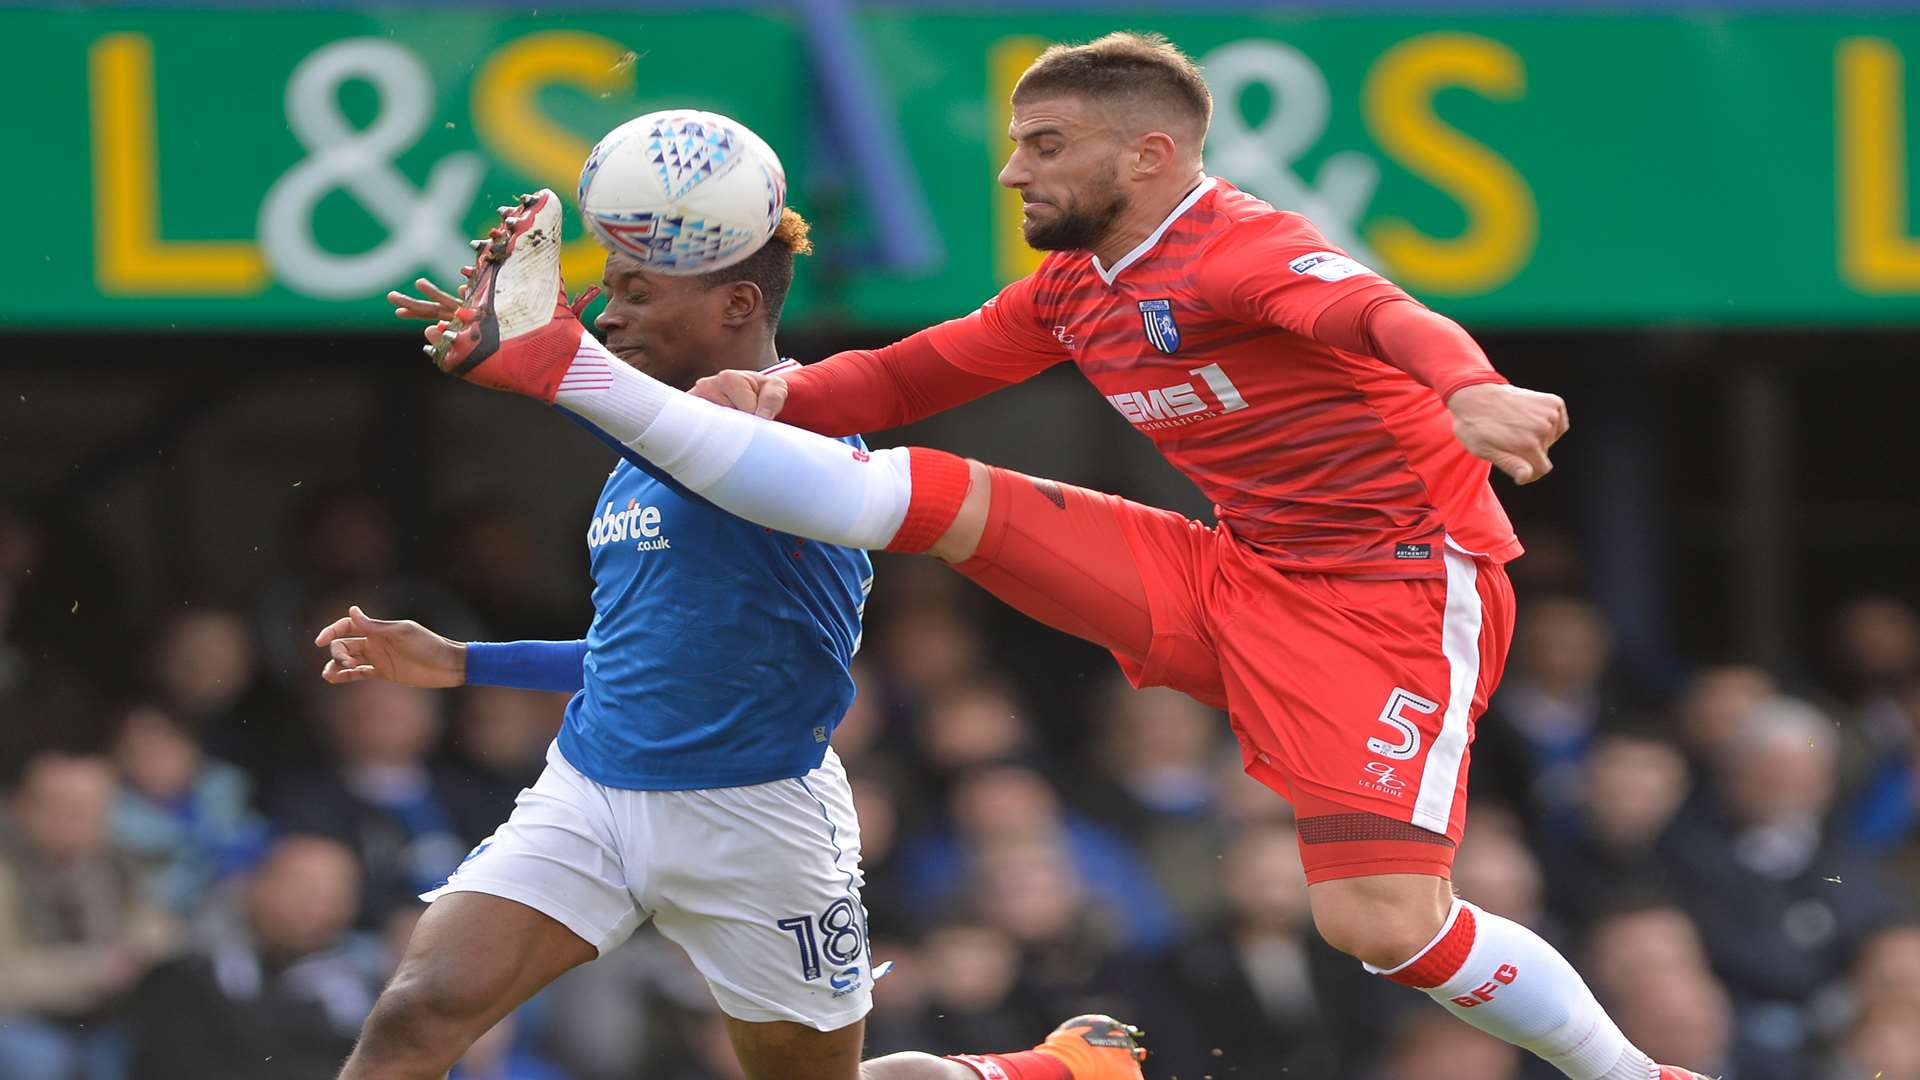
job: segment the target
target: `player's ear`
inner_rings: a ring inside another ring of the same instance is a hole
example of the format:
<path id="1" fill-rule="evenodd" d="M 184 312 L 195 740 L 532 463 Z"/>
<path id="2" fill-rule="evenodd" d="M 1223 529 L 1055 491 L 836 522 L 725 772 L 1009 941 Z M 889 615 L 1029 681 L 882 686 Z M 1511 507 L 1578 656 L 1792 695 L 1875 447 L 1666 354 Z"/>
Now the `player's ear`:
<path id="1" fill-rule="evenodd" d="M 1134 150 L 1133 171 L 1137 178 L 1143 179 L 1160 174 L 1176 164 L 1179 156 L 1178 146 L 1172 136 L 1163 131 L 1151 131 L 1137 138 Z"/>
<path id="2" fill-rule="evenodd" d="M 722 317 L 727 326 L 733 328 L 745 325 L 752 321 L 760 319 L 764 304 L 764 298 L 758 285 L 750 281 L 742 280 L 726 284 Z"/>

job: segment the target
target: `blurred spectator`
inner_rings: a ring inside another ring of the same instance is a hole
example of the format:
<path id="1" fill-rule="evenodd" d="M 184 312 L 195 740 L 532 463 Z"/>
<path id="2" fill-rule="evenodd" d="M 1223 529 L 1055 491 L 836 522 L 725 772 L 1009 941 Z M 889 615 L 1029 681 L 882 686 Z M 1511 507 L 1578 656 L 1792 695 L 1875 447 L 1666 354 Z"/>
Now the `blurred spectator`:
<path id="1" fill-rule="evenodd" d="M 1862 850 L 1883 855 L 1920 837 L 1920 679 L 1885 694 L 1878 704 L 1883 709 L 1882 756 L 1867 766 L 1847 816 L 1849 836 Z M 1892 724 L 1902 725 L 1897 734 Z"/>
<path id="2" fill-rule="evenodd" d="M 222 720 L 233 710 L 252 684 L 257 663 L 253 640 L 245 621 L 237 614 L 220 608 L 192 608 L 173 617 L 162 630 L 153 659 L 153 677 L 164 705 L 189 722 L 203 724 Z"/>
<path id="3" fill-rule="evenodd" d="M 1838 978 L 1858 942 L 1896 915 L 1898 907 L 1879 884 L 1873 866 L 1855 855 L 1827 824 L 1834 789 L 1836 741 L 1831 722 L 1810 704 L 1776 697 L 1747 716 L 1714 765 L 1716 798 L 1690 806 L 1677 819 L 1660 846 L 1670 880 L 1700 929 L 1713 965 L 1733 994 L 1738 1034 L 1783 1070 L 1805 1070 L 1811 1032 L 1805 1002 Z"/>
<path id="4" fill-rule="evenodd" d="M 1860 792 L 1862 818 L 1856 836 L 1875 850 L 1884 850 L 1913 827 L 1920 786 L 1914 779 L 1915 759 L 1920 757 L 1920 613 L 1911 604 L 1886 596 L 1866 596 L 1849 603 L 1838 613 L 1833 641 L 1839 691 L 1842 696 L 1840 777 L 1843 791 Z"/>
<path id="5" fill-rule="evenodd" d="M 433 693 L 375 679 L 323 690 L 318 699 L 334 759 L 331 765 L 297 778 L 273 793 L 270 803 L 274 820 L 289 830 L 332 837 L 348 845 L 359 857 L 366 878 L 358 926 L 372 929 L 388 911 L 445 880 L 469 850 L 504 818 L 488 788 L 452 766 L 431 763 L 429 755 L 440 734 L 439 698 Z"/>
<path id="6" fill-rule="evenodd" d="M 900 795 L 891 774 L 883 770 L 860 766 L 849 770 L 849 780 L 856 817 L 860 827 L 861 864 L 864 880 L 861 892 L 863 903 L 869 914 L 870 928 L 877 927 L 880 934 L 916 932 L 926 924 L 911 919 L 899 861 L 896 857 L 899 834 Z"/>
<path id="7" fill-rule="evenodd" d="M 457 692 L 456 728 L 449 742 L 452 759 L 486 791 L 485 798 L 496 806 L 496 817 L 502 821 L 511 812 L 517 793 L 533 784 L 546 766 L 546 751 L 558 733 L 571 694 L 546 693 L 487 686 L 469 686 Z"/>
<path id="8" fill-rule="evenodd" d="M 1174 915 L 1147 867 L 1123 838 L 1089 820 L 1063 811 L 1056 792 L 1038 770 L 1019 764 L 984 764 L 958 775 L 949 788 L 947 825 L 919 837 L 901 850 L 900 869 L 909 909 L 925 918 L 947 909 L 970 875 L 977 874 L 982 853 L 996 843 L 1030 841 L 1059 846 L 1070 859 L 1072 876 L 1087 886 L 1100 909 L 1115 921 L 1113 929 L 1129 948 L 1151 952 L 1170 946 L 1176 933 Z"/>
<path id="9" fill-rule="evenodd" d="M 1155 1019 L 1153 1050 L 1155 1063 L 1164 1075 L 1199 1077 L 1205 1074 L 1324 1077 L 1348 1075 L 1334 1033 L 1352 1019 L 1339 1014 L 1357 1002 L 1327 1000 L 1328 987 L 1340 982 L 1317 978 L 1316 959 L 1328 951 L 1313 930 L 1295 830 L 1283 824 L 1250 828 L 1232 842 L 1219 869 L 1227 900 L 1225 914 L 1169 954 L 1161 994 L 1150 1013 L 1166 1012 L 1166 1020 Z M 1381 1015 L 1373 1012 L 1366 1020 L 1376 1024 Z M 1344 964 L 1361 974 L 1357 964 Z"/>
<path id="10" fill-rule="evenodd" d="M 1076 870 L 1075 860 L 1057 838 L 1040 835 L 1002 835 L 985 844 L 975 855 L 969 875 L 971 911 L 1010 937 L 1020 949 L 1022 976 L 1019 992 L 1035 1003 L 1039 1015 L 1068 1016 L 1085 1012 L 1138 1015 L 1136 952 L 1119 948 L 1121 939 L 1108 912 L 1090 901 L 1111 896 L 1091 890 Z"/>
<path id="11" fill-rule="evenodd" d="M 1588 927 L 1582 967 L 1591 988 L 1604 1003 L 1628 997 L 1644 982 L 1688 977 L 1691 973 L 1708 971 L 1708 959 L 1700 934 L 1691 917 L 1681 908 L 1653 898 L 1628 901 L 1599 917 Z"/>
<path id="12" fill-rule="evenodd" d="M 350 488 L 315 492 L 302 504 L 290 525 L 291 549 L 299 553 L 298 561 L 260 593 L 254 616 L 266 672 L 283 685 L 304 690 L 316 669 L 312 639 L 317 627 L 343 615 L 353 602 L 382 617 L 414 618 L 459 641 L 481 638 L 479 621 L 463 600 L 439 584 L 400 572 L 400 535 L 387 506 L 374 495 Z"/>
<path id="13" fill-rule="evenodd" d="M 951 606 L 924 605 L 901 610 L 886 622 L 879 640 L 889 674 L 888 691 L 894 702 L 910 709 L 960 685 L 980 670 L 986 650 L 977 626 L 961 617 Z"/>
<path id="14" fill-rule="evenodd" d="M 1231 741 L 1224 716 L 1171 689 L 1136 690 L 1117 674 L 1109 679 L 1099 700 L 1094 728 L 1094 754 L 1100 771 L 1079 784 L 1079 802 L 1099 821 L 1127 835 L 1141 852 L 1183 921 L 1199 922 L 1213 917 L 1222 902 L 1216 864 L 1226 838 L 1213 813 L 1218 796 L 1215 763 Z"/>
<path id="15" fill-rule="evenodd" d="M 1862 1002 L 1897 1001 L 1920 1007 L 1920 923 L 1904 923 L 1886 928 L 1868 938 L 1861 946 L 1853 968 L 1852 989 Z"/>
<path id="16" fill-rule="evenodd" d="M 95 691 L 111 695 L 128 691 L 129 665 L 99 662 L 101 657 L 125 656 L 130 652 L 128 592 L 122 577 L 123 561 L 102 534 L 85 521 L 87 499 L 54 500 L 34 509 L 7 503 L 0 494 L 0 588 L 7 613 L 0 628 L 0 651 L 14 657 L 14 678 L 30 680 L 82 672 Z"/>
<path id="17" fill-rule="evenodd" d="M 1743 719 L 1760 706 L 1780 694 L 1776 679 L 1762 669 L 1747 665 L 1729 664 L 1704 669 L 1692 677 L 1677 706 L 1678 724 L 1683 747 L 1695 765 L 1703 769 L 1711 762 L 1718 760 L 1736 737 Z"/>
<path id="18" fill-rule="evenodd" d="M 977 765 L 1014 758 L 1034 750 L 1019 703 L 1008 689 L 992 682 L 975 682 L 953 686 L 929 698 L 916 731 L 919 757 L 930 770 L 931 778 L 938 782 Z"/>
<path id="19" fill-rule="evenodd" d="M 1561 937 L 1549 916 L 1545 905 L 1544 878 L 1538 861 L 1525 844 L 1520 823 L 1501 807 L 1471 811 L 1453 867 L 1453 881 L 1457 895 L 1524 925 L 1551 940 Z"/>
<path id="20" fill-rule="evenodd" d="M 296 834 L 277 840 L 245 885 L 238 913 L 204 947 L 159 967 L 140 985 L 130 1011 L 132 1075 L 144 1080 L 200 1080 L 207 1077 L 246 1077 L 250 1080 L 327 1080 L 337 1073 L 374 1001 L 379 986 L 343 939 L 359 903 L 360 874 L 353 852 L 332 839 Z"/>
<path id="21" fill-rule="evenodd" d="M 1920 1004 L 1902 1000 L 1881 1001 L 1869 1006 L 1847 1033 L 1834 1067 L 1828 1074 L 1828 1080 L 1920 1080 Z"/>
<path id="22" fill-rule="evenodd" d="M 111 766 L 104 758 L 45 751 L 30 759 L 0 831 L 0 1075 L 12 1080 L 67 1080 L 76 1073 L 115 1077 L 123 1050 L 112 1012 L 135 982 L 173 947 L 178 929 L 161 908 L 144 897 L 133 862 L 111 846 L 109 820 L 118 785 Z"/>
<path id="23" fill-rule="evenodd" d="M 500 509 L 492 499 L 432 515 L 436 525 L 434 574 L 468 604 L 491 635 L 522 639 L 564 640 L 580 636 L 592 610 L 581 611 L 578 602 L 568 603 L 549 569 L 554 561 L 526 515 Z"/>
<path id="24" fill-rule="evenodd" d="M 1659 1060 L 1681 1064 L 1727 1080 L 1747 1080 L 1780 1075 L 1750 1065 L 1758 1058 L 1740 1042 L 1731 1022 L 1728 994 L 1711 970 L 1698 929 L 1686 912 L 1648 892 L 1618 899 L 1616 907 L 1598 917 L 1588 930 L 1582 967 L 1593 990 L 1629 1037 Z M 1652 998 L 1655 1009 L 1642 999 L 1644 988 L 1654 984 L 1664 988 Z"/>
<path id="25" fill-rule="evenodd" d="M 1577 821 L 1568 835 L 1541 848 L 1552 909 L 1576 923 L 1584 923 L 1605 909 L 1619 893 L 1643 890 L 1663 877 L 1655 846 L 1690 793 L 1691 784 L 1685 760 L 1674 745 L 1656 736 L 1620 731 L 1598 737 L 1583 762 L 1584 779 Z"/>
<path id="26" fill-rule="evenodd" d="M 1798 1071 L 1755 1072 L 1735 1065 L 1732 1016 L 1727 992 L 1710 973 L 1697 967 L 1675 967 L 1658 979 L 1638 978 L 1630 991 L 1610 997 L 1609 1011 L 1631 1041 L 1655 1060 L 1726 1080 L 1747 1080 L 1764 1074 L 1782 1080 L 1802 1080 L 1805 1074 Z"/>
<path id="27" fill-rule="evenodd" d="M 1911 604 L 1886 596 L 1866 596 L 1847 604 L 1837 616 L 1833 647 L 1843 694 L 1857 713 L 1857 726 L 1875 743 L 1887 738 L 1903 744 L 1909 736 L 1904 722 L 1890 715 L 1888 698 L 1920 678 L 1920 615 Z"/>
<path id="28" fill-rule="evenodd" d="M 1020 998 L 1021 950 L 1009 933 L 980 921 L 954 920 L 935 925 L 923 939 L 917 960 L 925 982 L 923 999 L 924 1020 L 919 1029 L 928 1041 L 915 1047 L 941 1053 L 972 1053 L 983 1047 L 1019 1047 L 1033 1042 L 1035 1005 Z"/>
<path id="29" fill-rule="evenodd" d="M 874 1007 L 867 1020 L 868 1057 L 906 1050 L 936 1052 L 943 1047 L 937 1032 L 938 1019 L 927 1006 L 930 990 L 928 984 L 930 975 L 917 942 L 901 936 L 893 936 L 875 929 L 870 938 L 870 951 L 877 968 L 886 965 L 885 977 L 874 982 Z M 915 932 L 932 932 L 922 924 L 914 927 Z M 974 1052 L 976 1048 L 969 1046 L 958 1052 Z"/>
<path id="30" fill-rule="evenodd" d="M 1411 1013 L 1390 1040 L 1379 1080 L 1519 1080 L 1523 1051 L 1479 1032 L 1436 1008 L 1423 1008 Z"/>
<path id="31" fill-rule="evenodd" d="M 269 776 L 295 762 L 309 760 L 319 745 L 305 725 L 290 720 L 292 714 L 258 678 L 259 658 L 252 630 L 238 613 L 217 607 L 193 607 L 178 611 L 163 623 L 150 653 L 148 678 L 158 705 L 187 730 L 195 731 L 209 754 L 234 763 L 258 777 Z"/>
<path id="32" fill-rule="evenodd" d="M 1589 602 L 1563 596 L 1532 601 L 1519 615 L 1509 665 L 1485 715 L 1479 720 L 1472 755 L 1475 790 L 1512 805 L 1538 837 L 1563 835 L 1572 828 L 1582 788 L 1581 761 L 1591 741 L 1611 718 L 1638 703 L 1610 673 L 1613 655 L 1612 633 L 1598 609 Z"/>
<path id="33" fill-rule="evenodd" d="M 177 914 L 189 915 L 219 878 L 252 860 L 265 844 L 267 826 L 251 807 L 252 782 L 238 767 L 207 757 L 191 732 L 172 714 L 154 704 L 140 703 L 128 708 L 111 752 L 124 782 L 113 815 L 113 838 L 122 849 L 142 860 L 149 869 L 157 897 Z"/>

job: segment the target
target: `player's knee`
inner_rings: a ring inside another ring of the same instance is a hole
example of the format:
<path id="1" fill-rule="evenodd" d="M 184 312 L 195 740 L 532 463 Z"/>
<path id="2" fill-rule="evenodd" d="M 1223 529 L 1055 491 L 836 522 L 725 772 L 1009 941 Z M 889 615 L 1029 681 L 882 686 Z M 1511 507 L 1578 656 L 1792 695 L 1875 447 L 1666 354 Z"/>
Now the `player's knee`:
<path id="1" fill-rule="evenodd" d="M 1353 887 L 1328 893 L 1322 885 L 1312 899 L 1312 912 L 1317 931 L 1335 949 L 1379 969 L 1397 968 L 1418 955 L 1437 935 L 1445 921 L 1445 910 L 1438 910 L 1425 897 Z"/>
<path id="2" fill-rule="evenodd" d="M 975 555 L 985 531 L 991 500 L 991 476 L 988 466 L 977 460 L 967 459 L 967 491 L 952 522 L 928 550 L 930 554 L 950 563 L 963 563 Z"/>
<path id="3" fill-rule="evenodd" d="M 378 999 L 363 1029 L 361 1054 L 452 1061 L 483 1031 L 492 1002 L 475 988 L 434 969 L 402 968 Z"/>

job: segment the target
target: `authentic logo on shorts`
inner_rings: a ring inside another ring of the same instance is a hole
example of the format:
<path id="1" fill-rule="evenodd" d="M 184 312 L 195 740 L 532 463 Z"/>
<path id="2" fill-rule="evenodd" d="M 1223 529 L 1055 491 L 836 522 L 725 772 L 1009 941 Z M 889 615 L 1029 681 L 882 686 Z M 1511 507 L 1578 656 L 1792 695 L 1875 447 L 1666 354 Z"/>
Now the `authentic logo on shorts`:
<path id="1" fill-rule="evenodd" d="M 1289 263 L 1289 269 L 1297 274 L 1310 275 L 1327 282 L 1336 282 L 1355 275 L 1375 273 L 1370 269 L 1348 256 L 1332 251 L 1319 251 L 1297 258 Z"/>
<path id="2" fill-rule="evenodd" d="M 1395 560 L 1426 560 L 1431 558 L 1431 544 L 1421 543 L 1398 543 L 1395 547 L 1394 556 Z"/>
<path id="3" fill-rule="evenodd" d="M 1176 353 L 1181 341 L 1180 332 L 1172 314 L 1170 300 L 1162 298 L 1139 301 L 1137 306 L 1141 314 L 1146 337 L 1157 350 L 1169 354 Z"/>

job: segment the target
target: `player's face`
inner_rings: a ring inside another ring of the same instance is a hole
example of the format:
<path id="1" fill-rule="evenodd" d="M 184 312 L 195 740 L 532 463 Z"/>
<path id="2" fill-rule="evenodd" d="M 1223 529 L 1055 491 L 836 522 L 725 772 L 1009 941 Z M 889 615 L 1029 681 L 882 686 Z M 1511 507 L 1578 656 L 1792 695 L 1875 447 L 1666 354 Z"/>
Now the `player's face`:
<path id="1" fill-rule="evenodd" d="M 689 389 L 696 380 L 728 367 L 732 344 L 724 330 L 725 290 L 711 287 L 698 278 L 651 273 L 636 262 L 619 254 L 608 254 L 602 284 L 607 296 L 606 306 L 595 321 L 609 350 L 637 369 L 677 389 Z"/>
<path id="2" fill-rule="evenodd" d="M 998 182 L 1020 192 L 1023 200 L 1023 236 L 1029 245 L 1040 250 L 1082 250 L 1094 248 L 1128 208 L 1128 198 L 1118 179 L 1122 142 L 1090 103 L 1076 96 L 1015 103 L 1009 133 L 1015 146 Z"/>

